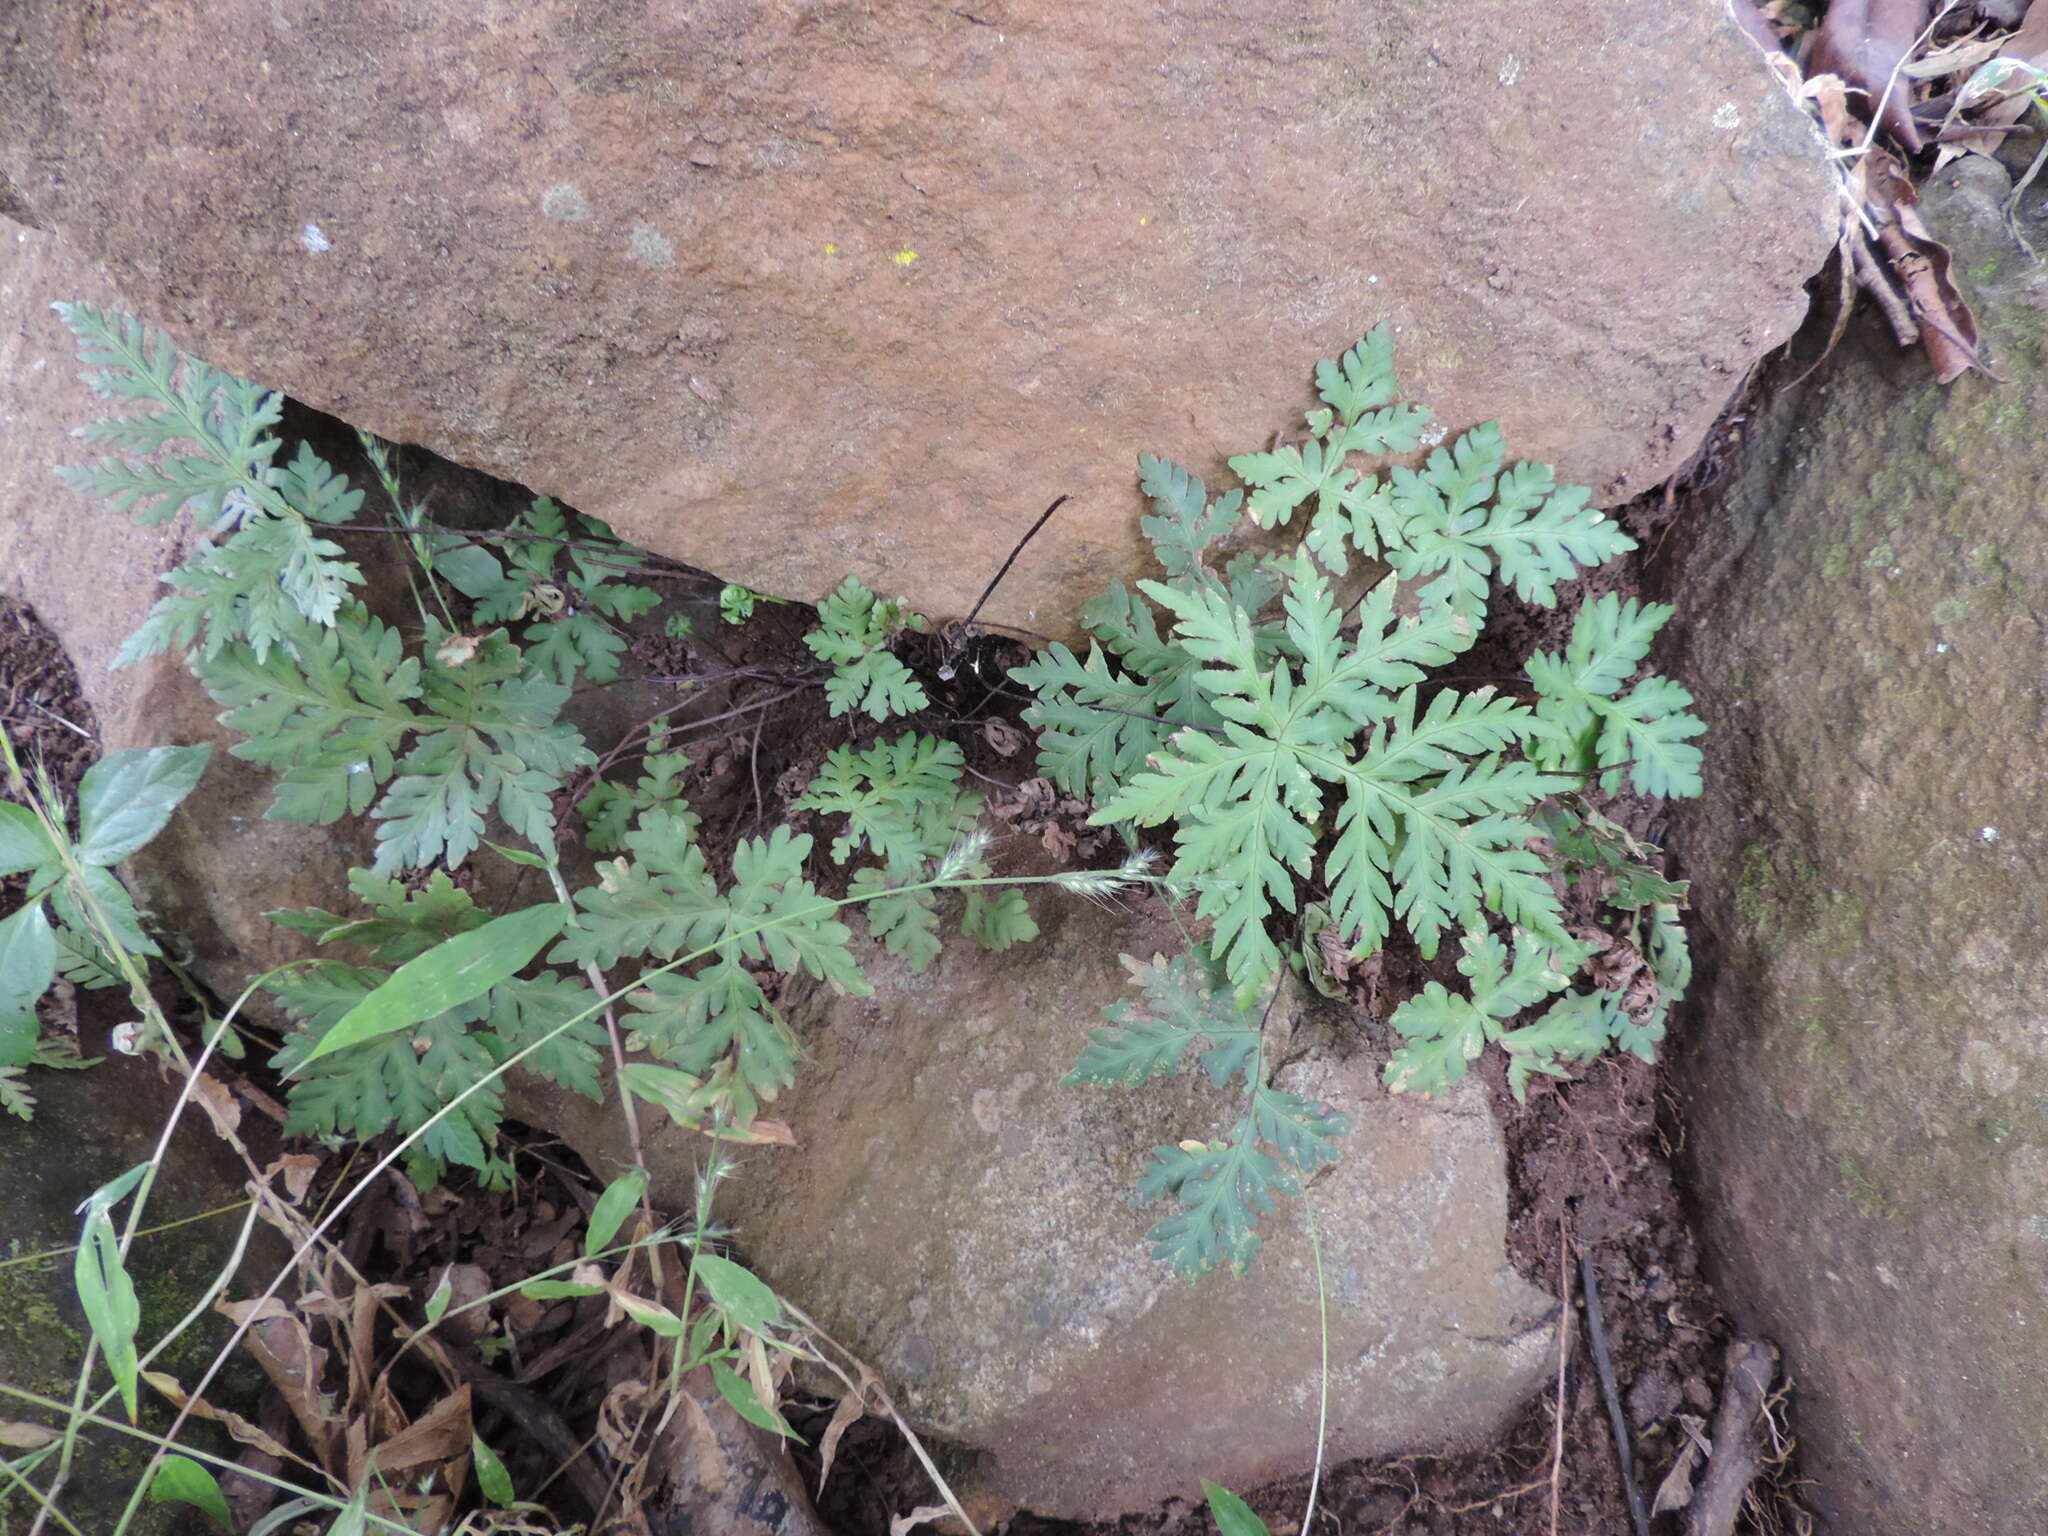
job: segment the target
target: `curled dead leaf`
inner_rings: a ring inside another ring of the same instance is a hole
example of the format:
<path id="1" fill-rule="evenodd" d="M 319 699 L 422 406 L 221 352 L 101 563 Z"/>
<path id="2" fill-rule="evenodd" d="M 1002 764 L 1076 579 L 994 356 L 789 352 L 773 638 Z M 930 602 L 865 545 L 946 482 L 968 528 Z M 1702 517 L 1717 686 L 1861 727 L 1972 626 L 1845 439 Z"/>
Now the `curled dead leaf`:
<path id="1" fill-rule="evenodd" d="M 983 723 L 982 734 L 990 747 L 1005 758 L 1013 756 L 1024 747 L 1025 741 L 1023 734 L 1007 721 L 992 717 Z"/>
<path id="2" fill-rule="evenodd" d="M 234 1141 L 241 1122 L 241 1105 L 227 1085 L 203 1071 L 195 1076 L 192 1083 L 192 1097 L 208 1117 L 218 1134 L 225 1140 Z"/>
<path id="3" fill-rule="evenodd" d="M 222 1425 L 237 1442 L 280 1460 L 288 1458 L 290 1454 L 286 1447 L 270 1434 L 232 1411 L 219 1408 L 202 1398 L 192 1398 L 175 1378 L 161 1372 L 143 1371 L 142 1378 L 174 1407 Z"/>
<path id="4" fill-rule="evenodd" d="M 287 1154 L 273 1161 L 263 1173 L 266 1180 L 281 1179 L 287 1194 L 295 1201 L 302 1201 L 309 1191 L 311 1182 L 320 1165 L 319 1157 L 306 1154 Z"/>

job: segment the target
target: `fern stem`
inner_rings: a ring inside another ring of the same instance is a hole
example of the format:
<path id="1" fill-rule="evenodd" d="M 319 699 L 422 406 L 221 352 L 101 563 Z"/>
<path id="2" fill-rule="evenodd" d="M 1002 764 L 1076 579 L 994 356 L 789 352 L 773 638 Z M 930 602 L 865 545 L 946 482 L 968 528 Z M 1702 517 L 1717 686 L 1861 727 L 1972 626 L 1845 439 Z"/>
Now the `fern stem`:
<path id="1" fill-rule="evenodd" d="M 602 999 L 603 1017 L 611 1050 L 623 1115 L 634 1167 L 642 1176 L 640 1211 L 650 1227 L 655 1226 L 648 1188 L 652 1178 L 645 1157 L 641 1129 L 633 1094 L 624 1086 L 625 1053 L 613 1002 L 606 994 L 602 970 L 594 962 L 586 964 L 583 971 L 594 993 Z M 574 908 L 572 897 L 561 875 L 558 860 L 550 856 L 546 865 L 547 874 L 558 900 L 573 922 Z"/>

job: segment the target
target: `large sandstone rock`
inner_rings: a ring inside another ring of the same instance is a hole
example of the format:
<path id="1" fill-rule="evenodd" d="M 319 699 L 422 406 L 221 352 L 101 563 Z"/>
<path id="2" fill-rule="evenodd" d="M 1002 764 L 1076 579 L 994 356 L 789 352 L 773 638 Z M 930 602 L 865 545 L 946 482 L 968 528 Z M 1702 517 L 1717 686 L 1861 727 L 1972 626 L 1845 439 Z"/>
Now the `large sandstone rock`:
<path id="1" fill-rule="evenodd" d="M 1204 1475 L 1242 1488 L 1301 1473 L 1314 1459 L 1319 1349 L 1317 1279 L 1300 1205 L 1289 1201 L 1265 1221 L 1266 1249 L 1247 1274 L 1182 1283 L 1149 1256 L 1143 1233 L 1166 1209 L 1134 1207 L 1134 1184 L 1154 1145 L 1223 1134 L 1242 1104 L 1177 1077 L 1134 1091 L 1058 1086 L 1106 1004 L 1131 993 L 1118 951 L 1177 950 L 1181 934 L 1160 916 L 1112 917 L 1072 898 L 1045 891 L 1032 899 L 1044 938 L 993 958 L 957 941 L 925 977 L 874 959 L 875 998 L 837 1001 L 812 1021 L 798 1089 L 777 1103 L 803 1144 L 752 1152 L 719 1207 L 760 1272 L 882 1371 L 906 1412 L 926 1427 L 989 1452 L 972 1484 L 986 1499 L 1064 1517 L 1097 1518 L 1199 1493 Z M 1555 1364 L 1554 1302 L 1519 1278 L 1504 1258 L 1506 1191 L 1502 1137 L 1482 1092 L 1471 1086 L 1439 1105 L 1387 1095 L 1348 1018 L 1334 1028 L 1317 1005 L 1296 1016 L 1281 1085 L 1333 1104 L 1354 1120 L 1341 1163 L 1311 1186 L 1329 1286 L 1332 1459 L 1427 1448 L 1490 1430 L 1515 1410 Z M 603 1169 L 625 1165 L 617 1112 L 553 1093 L 525 1106 Z M 686 1201 L 702 1145 L 665 1128 L 649 1152 L 671 1202 Z"/>
<path id="2" fill-rule="evenodd" d="M 1725 1300 L 1785 1345 L 1806 1475 L 1838 1531 L 1893 1536 L 2035 1531 L 2048 1504 L 2048 679 L 2048 550 L 2041 485 L 2048 416 L 2048 277 L 1997 228 L 2001 175 L 1981 161 L 1929 205 L 1934 226 L 1956 243 L 2002 383 L 1970 376 L 1943 390 L 1924 361 L 1865 328 L 1805 391 L 1779 401 L 1758 426 L 1703 563 L 1710 584 L 1690 615 L 1687 673 L 1711 726 L 1706 796 L 1692 822 L 1689 852 L 1706 959 L 1696 1035 L 1676 1052 L 1710 1246 L 1719 1253 Z"/>
<path id="3" fill-rule="evenodd" d="M 1207 466 L 1296 424 L 1308 369 L 1385 316 L 1402 328 L 1406 376 L 1454 427 L 1499 416 L 1516 450 L 1619 498 L 1680 464 L 1750 363 L 1795 325 L 1836 216 L 1815 138 L 1715 0 L 1621 8 L 1589 0 L 1133 7 L 984 0 L 968 6 L 541 0 L 191 0 L 137 7 L 16 0 L 0 40 L 0 208 L 61 231 L 188 348 L 351 422 L 559 495 L 653 548 L 771 591 L 816 598 L 850 571 L 939 615 L 963 613 L 1027 522 L 1059 492 L 1075 495 L 987 613 L 1041 631 L 1067 630 L 1082 600 L 1141 565 L 1131 462 L 1142 448 Z"/>
<path id="4" fill-rule="evenodd" d="M 0 583 L 35 609 L 69 651 L 96 716 L 103 749 L 238 740 L 216 723 L 217 708 L 177 660 L 166 657 L 113 672 L 114 655 L 163 591 L 157 573 L 178 563 L 182 524 L 146 527 L 61 483 L 52 466 L 90 461 L 94 452 L 72 430 L 115 409 L 81 383 L 72 337 L 49 305 L 67 299 L 119 307 L 120 296 L 58 237 L 0 222 Z M 370 840 L 361 828 L 311 829 L 262 819 L 271 796 L 269 775 L 217 750 L 199 788 L 131 869 L 164 931 L 228 997 L 239 991 L 247 976 L 301 952 L 302 941 L 263 920 L 261 913 L 281 906 L 332 905 L 352 864 L 367 862 Z"/>

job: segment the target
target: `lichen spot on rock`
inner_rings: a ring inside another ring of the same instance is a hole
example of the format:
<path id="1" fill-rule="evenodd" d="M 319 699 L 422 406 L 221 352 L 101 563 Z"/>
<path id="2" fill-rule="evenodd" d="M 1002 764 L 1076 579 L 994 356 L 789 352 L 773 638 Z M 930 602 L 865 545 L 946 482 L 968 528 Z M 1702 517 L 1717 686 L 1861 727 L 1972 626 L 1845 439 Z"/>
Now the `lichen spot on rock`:
<path id="1" fill-rule="evenodd" d="M 673 266 L 675 255 L 673 245 L 649 224 L 642 222 L 634 225 L 628 236 L 629 253 L 635 261 L 648 268 L 661 269 Z"/>
<path id="2" fill-rule="evenodd" d="M 572 184 L 562 183 L 549 188 L 540 198 L 540 208 L 544 215 L 559 222 L 571 224 L 586 224 L 592 221 L 592 212 L 587 199 L 581 190 Z"/>

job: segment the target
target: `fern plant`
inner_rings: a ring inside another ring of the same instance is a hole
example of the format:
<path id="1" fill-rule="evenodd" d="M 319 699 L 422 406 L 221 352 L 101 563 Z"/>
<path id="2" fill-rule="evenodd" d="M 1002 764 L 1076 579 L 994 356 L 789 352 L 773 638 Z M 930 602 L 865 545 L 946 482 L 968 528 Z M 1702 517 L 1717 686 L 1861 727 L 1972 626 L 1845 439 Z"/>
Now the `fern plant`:
<path id="1" fill-rule="evenodd" d="M 1528 1026 L 1511 1020 L 1565 988 L 1593 951 L 1566 931 L 1559 884 L 1574 864 L 1558 835 L 1590 825 L 1563 800 L 1594 788 L 1673 797 L 1699 792 L 1698 724 L 1682 687 L 1652 676 L 1624 691 L 1670 609 L 1607 597 L 1580 610 L 1564 655 L 1530 658 L 1531 701 L 1487 687 L 1461 688 L 1440 675 L 1479 639 L 1495 582 L 1536 606 L 1555 606 L 1560 583 L 1635 546 L 1623 532 L 1542 464 L 1508 464 L 1498 425 L 1485 424 L 1384 475 L 1358 462 L 1419 449 L 1429 412 L 1399 400 L 1390 329 L 1383 325 L 1315 373 L 1320 400 L 1303 441 L 1228 461 L 1245 486 L 1212 499 L 1200 477 L 1150 455 L 1139 459 L 1139 482 L 1153 509 L 1141 522 L 1164 575 L 1129 591 L 1117 583 L 1081 615 L 1093 638 L 1085 658 L 1057 643 L 1011 675 L 1037 693 L 1025 719 L 1037 728 L 1040 769 L 1069 793 L 1094 800 L 1096 825 L 1173 826 L 1176 858 L 1169 876 L 1211 926 L 1203 964 L 1213 963 L 1239 1015 L 1248 1015 L 1303 947 L 1282 930 L 1310 906 L 1355 960 L 1377 953 L 1399 927 L 1432 959 L 1446 932 L 1461 934 L 1469 996 L 1434 985 L 1391 1017 L 1404 1042 L 1386 1069 L 1390 1086 L 1427 1093 L 1449 1086 L 1488 1042 L 1502 1044 L 1518 1095 L 1532 1072 L 1560 1074 L 1613 1043 L 1647 1054 L 1686 978 L 1677 896 L 1614 902 L 1653 986 L 1570 993 Z M 1202 1239 L 1182 1247 L 1187 1210 L 1153 1230 L 1183 1270 L 1250 1257 L 1243 1237 L 1273 1183 L 1245 1175 L 1196 1182 Z M 1145 1042 L 1178 1039 L 1214 1012 L 1194 1008 L 1165 1029 L 1124 1026 L 1112 1036 L 1123 1061 L 1177 1062 L 1182 1052 L 1144 1055 Z M 1226 538 L 1247 522 L 1271 531 L 1300 517 L 1303 531 L 1290 555 L 1220 554 Z M 1099 1033 L 1076 1076 L 1116 1081 Z M 1367 581 L 1356 599 L 1340 599 L 1334 580 Z M 1637 860 L 1631 890 L 1655 875 Z"/>
<path id="2" fill-rule="evenodd" d="M 279 467 L 281 398 L 183 355 L 132 319 L 79 305 L 59 305 L 99 395 L 151 407 L 94 423 L 80 435 L 123 452 L 64 475 L 77 487 L 160 522 L 190 505 L 201 523 L 200 550 L 163 578 L 172 589 L 118 655 L 117 666 L 176 648 L 244 740 L 231 751 L 282 774 L 271 819 L 322 824 L 367 811 L 379 821 L 377 870 L 384 875 L 441 861 L 457 866 L 476 849 L 492 814 L 540 848 L 553 846 L 551 797 L 572 770 L 594 760 L 578 731 L 558 718 L 570 688 L 535 666 L 502 628 L 468 634 L 428 617 L 418 653 L 351 595 L 361 570 L 316 529 L 354 517 L 363 496 L 305 447 Z"/>
<path id="3" fill-rule="evenodd" d="M 150 407 L 88 428 L 86 436 L 125 451 L 69 478 L 154 521 L 195 508 L 202 540 L 123 657 L 177 650 L 241 737 L 233 752 L 278 774 L 272 818 L 319 824 L 365 815 L 378 824 L 376 865 L 351 876 L 352 912 L 311 909 L 271 914 L 322 952 L 266 986 L 297 1024 L 274 1062 L 292 1078 L 287 1130 L 334 1139 L 406 1134 L 412 1174 L 429 1183 L 451 1162 L 506 1176 L 493 1150 L 509 1061 L 593 1098 L 605 1091 L 601 1046 L 646 1057 L 623 1067 L 621 1089 L 693 1125 L 740 1137 L 794 1077 L 798 1042 L 772 1002 L 773 974 L 803 972 L 844 993 L 869 990 L 841 915 L 862 912 L 881 947 L 921 970 L 938 955 L 940 910 L 958 891 L 960 932 L 994 950 L 1037 935 L 1020 889 L 992 874 L 959 747 L 919 733 L 833 753 L 797 806 L 841 827 L 830 862 L 850 868 L 845 896 L 825 896 L 811 880 L 812 839 L 786 826 L 739 841 L 726 876 L 713 868 L 682 790 L 689 760 L 656 725 L 632 785 L 597 777 L 575 804 L 596 878 L 571 891 L 557 849 L 558 797 L 594 755 L 563 713 L 574 687 L 615 681 L 626 647 L 621 628 L 656 606 L 641 557 L 601 524 L 540 497 L 506 530 L 469 534 L 434 528 L 403 497 L 391 456 L 372 440 L 365 446 L 407 552 L 419 621 L 410 638 L 359 600 L 360 570 L 316 530 L 353 520 L 364 496 L 304 448 L 280 467 L 279 397 L 185 357 L 131 319 L 63 306 L 100 394 Z M 834 716 L 857 710 L 878 721 L 925 707 L 925 691 L 889 644 L 925 621 L 849 578 L 822 606 L 807 645 L 834 669 L 824 688 Z M 448 876 L 494 835 L 503 856 L 547 870 L 559 902 L 496 920 Z M 466 956 L 516 917 L 544 935 L 521 953 Z M 10 920 L 14 958 L 45 958 L 33 911 Z M 1039 881 L 1095 892 L 1140 872 L 1072 872 Z M 471 958 L 503 966 L 484 984 L 449 988 L 442 971 L 476 980 Z"/>
<path id="4" fill-rule="evenodd" d="M 911 734 L 856 752 L 845 746 L 833 750 L 808 790 L 792 807 L 845 817 L 845 832 L 831 843 L 831 859 L 844 866 L 864 850 L 880 860 L 855 870 L 848 889 L 867 899 L 863 908 L 871 933 L 887 951 L 921 972 L 939 955 L 938 892 L 927 883 L 934 869 L 949 858 L 964 877 L 985 878 L 992 872 L 972 831 L 982 811 L 984 796 L 960 788 L 963 755 L 958 745 L 923 734 Z M 966 892 L 958 925 L 963 934 L 988 950 L 1002 951 L 1039 933 L 1019 890 L 976 888 Z"/>
<path id="5" fill-rule="evenodd" d="M 658 606 L 661 598 L 652 588 L 624 579 L 643 569 L 643 558 L 619 542 L 608 525 L 594 518 L 564 511 L 551 497 L 537 497 L 508 530 L 473 540 L 450 534 L 435 535 L 432 569 L 472 601 L 478 625 L 522 623 L 519 637 L 527 667 L 557 683 L 572 686 L 581 676 L 596 684 L 617 681 L 627 642 L 621 628 Z"/>

